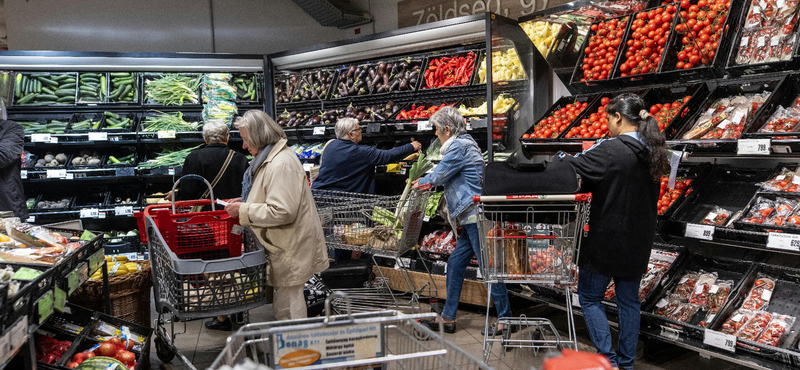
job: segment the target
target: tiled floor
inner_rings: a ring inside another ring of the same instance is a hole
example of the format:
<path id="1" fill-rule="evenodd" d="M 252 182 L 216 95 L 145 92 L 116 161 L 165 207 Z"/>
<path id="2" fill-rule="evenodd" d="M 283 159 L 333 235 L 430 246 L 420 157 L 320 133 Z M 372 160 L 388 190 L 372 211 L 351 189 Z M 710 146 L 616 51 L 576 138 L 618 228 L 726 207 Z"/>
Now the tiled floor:
<path id="1" fill-rule="evenodd" d="M 206 330 L 201 320 L 186 323 L 186 334 L 176 335 L 176 345 L 197 369 L 207 369 L 225 346 L 227 337 L 232 333 Z M 716 359 L 703 359 L 695 352 L 673 349 L 655 362 L 637 360 L 635 369 L 650 370 L 663 369 L 667 370 L 690 369 L 717 370 L 744 369 L 735 365 Z M 480 310 L 463 310 L 459 312 L 457 330 L 455 334 L 445 334 L 445 338 L 477 358 L 481 358 L 483 348 L 481 331 L 484 325 L 484 316 Z M 494 345 L 488 364 L 497 370 L 520 369 L 541 369 L 542 362 L 548 354 L 540 351 L 536 356 L 531 349 L 511 349 L 504 354 L 499 345 Z M 566 327 L 566 316 L 563 312 L 549 308 L 535 307 L 515 314 L 523 314 L 529 317 L 546 317 L 552 320 L 558 329 L 563 332 Z M 576 326 L 579 342 L 579 349 L 593 352 L 584 323 L 581 317 L 576 316 Z M 153 350 L 151 354 L 152 369 L 175 370 L 189 369 L 176 358 L 170 363 L 161 363 Z M 251 322 L 262 322 L 274 320 L 270 305 L 251 311 Z M 183 324 L 177 324 L 176 331 L 183 330 Z M 640 357 L 643 347 L 640 342 Z"/>

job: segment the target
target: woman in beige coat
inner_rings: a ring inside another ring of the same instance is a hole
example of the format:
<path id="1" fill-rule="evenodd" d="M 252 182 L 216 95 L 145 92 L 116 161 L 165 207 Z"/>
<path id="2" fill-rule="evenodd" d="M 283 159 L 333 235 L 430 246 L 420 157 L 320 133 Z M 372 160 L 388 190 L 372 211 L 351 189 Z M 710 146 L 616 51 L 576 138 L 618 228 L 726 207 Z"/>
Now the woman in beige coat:
<path id="1" fill-rule="evenodd" d="M 305 172 L 294 151 L 288 148 L 286 136 L 280 127 L 263 111 L 250 110 L 235 122 L 244 142 L 244 146 L 254 157 L 245 173 L 243 184 L 243 199 L 237 199 L 226 206 L 225 210 L 233 217 L 238 217 L 241 225 L 246 227 L 246 235 L 254 236 L 264 248 L 270 262 L 267 271 L 268 284 L 274 287 L 274 298 L 273 309 L 277 320 L 299 319 L 307 316 L 304 285 L 313 275 L 327 269 L 329 265 L 323 231 Z"/>

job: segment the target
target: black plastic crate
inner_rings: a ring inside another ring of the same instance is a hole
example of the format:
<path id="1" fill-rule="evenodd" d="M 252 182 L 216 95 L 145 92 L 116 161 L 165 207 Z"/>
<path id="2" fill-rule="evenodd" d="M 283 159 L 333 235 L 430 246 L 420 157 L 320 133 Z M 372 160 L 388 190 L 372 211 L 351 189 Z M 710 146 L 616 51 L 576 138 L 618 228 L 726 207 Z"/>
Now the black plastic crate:
<path id="1" fill-rule="evenodd" d="M 30 171 L 32 169 L 36 171 L 41 171 L 62 169 L 66 169 L 71 162 L 72 156 L 72 151 L 66 150 L 59 148 L 54 148 L 53 150 L 49 149 L 45 150 L 34 150 L 30 152 L 37 156 L 37 160 L 34 164 L 33 167 L 28 169 Z M 55 166 L 49 166 L 46 164 L 42 167 L 40 160 L 45 159 L 48 153 L 52 154 L 55 158 L 59 154 L 64 154 L 67 160 L 63 164 L 59 162 L 59 164 Z"/>
<path id="2" fill-rule="evenodd" d="M 141 76 L 139 73 L 127 72 L 112 72 L 108 74 L 107 83 L 107 90 L 108 94 L 107 101 L 111 103 L 119 105 L 119 104 L 138 105 L 142 97 L 142 90 L 144 85 L 141 81 Z M 126 95 L 124 88 L 125 84 L 118 83 L 125 79 L 129 80 L 133 78 L 133 84 L 126 84 L 130 85 L 134 95 L 131 100 L 122 101 L 126 96 L 130 94 L 130 90 Z M 123 91 L 119 91 L 119 96 L 115 97 L 121 85 L 122 87 Z M 131 76 L 122 76 L 127 73 Z"/>
<path id="3" fill-rule="evenodd" d="M 73 72 L 17 72 L 15 76 L 15 89 L 11 105 L 15 106 L 68 105 L 75 105 L 77 98 L 77 73 Z M 23 101 L 25 95 L 25 89 L 30 94 L 36 93 L 42 95 L 54 95 L 58 98 L 56 100 L 30 99 Z M 73 95 L 65 95 L 62 93 L 72 89 L 74 89 Z M 22 90 L 20 94 L 17 94 L 17 86 Z M 60 98 L 66 98 L 59 102 Z"/>
<path id="4" fill-rule="evenodd" d="M 705 164 L 698 164 L 694 165 L 687 165 L 679 167 L 676 176 L 676 180 L 682 177 L 693 181 L 682 191 L 680 196 L 672 202 L 664 213 L 658 215 L 659 219 L 669 219 L 672 215 L 680 206 L 693 192 L 696 187 L 700 186 L 705 179 L 712 171 L 712 166 Z"/>
<path id="5" fill-rule="evenodd" d="M 141 83 L 143 94 L 141 98 L 142 105 L 151 106 L 163 106 L 165 105 L 152 99 L 147 96 L 148 88 L 148 81 L 152 81 L 161 78 L 167 74 L 161 73 L 146 73 L 141 76 L 142 83 Z M 178 107 L 183 106 L 195 106 L 202 105 L 202 98 L 201 94 L 202 88 L 202 74 L 194 73 L 178 73 L 178 75 L 186 76 L 196 78 L 200 81 L 196 93 L 197 102 L 185 101 L 180 105 L 169 105 Z M 110 88 L 114 88 L 111 84 L 111 77 L 109 80 Z"/>
<path id="6" fill-rule="evenodd" d="M 106 91 L 107 85 L 102 83 L 107 79 L 108 74 L 104 72 L 80 72 L 78 75 L 78 99 L 77 104 L 82 105 L 94 105 L 106 103 L 106 96 L 104 91 Z M 98 88 L 92 88 L 91 84 L 96 84 Z"/>
<path id="7" fill-rule="evenodd" d="M 621 57 L 616 65 L 611 78 L 609 81 L 615 86 L 623 86 L 640 85 L 649 81 L 657 72 L 662 70 L 666 62 L 668 54 L 668 49 L 664 50 L 658 65 L 653 72 L 622 77 L 620 67 L 627 60 L 625 56 L 629 48 L 627 41 L 631 38 L 633 31 L 630 30 L 623 41 L 623 46 L 617 54 Z M 666 45 L 670 45 L 676 36 L 675 27 L 679 18 L 679 13 L 675 13 L 675 16 L 670 27 Z M 666 8 L 667 5 L 662 5 L 657 7 L 643 10 L 632 15 L 631 25 L 636 20 L 636 16 L 641 13 L 646 13 L 655 8 Z"/>
<path id="8" fill-rule="evenodd" d="M 590 28 L 581 47 L 579 56 L 570 80 L 570 86 L 580 92 L 586 93 L 596 89 L 601 86 L 605 85 L 613 76 L 614 71 L 618 70 L 621 60 L 624 55 L 622 51 L 624 48 L 624 42 L 628 39 L 630 32 L 630 26 L 633 20 L 632 15 L 625 15 L 619 17 L 602 20 L 592 23 L 592 26 L 606 23 L 612 19 L 616 19 L 620 21 L 627 20 L 619 46 L 608 78 L 601 80 L 581 81 L 585 75 L 583 71 L 583 61 L 586 56 L 585 50 L 589 47 L 591 37 L 596 34 Z"/>
<path id="9" fill-rule="evenodd" d="M 78 335 L 66 333 L 58 331 L 52 331 L 47 328 L 41 328 L 33 334 L 33 339 L 37 345 L 36 346 L 37 368 L 50 369 L 69 369 L 65 366 L 70 362 L 67 355 L 78 340 L 79 336 Z M 59 341 L 68 341 L 70 343 L 65 352 L 59 357 L 52 360 L 46 357 L 52 354 L 47 352 L 40 352 L 38 344 L 45 335 Z"/>
<path id="10" fill-rule="evenodd" d="M 75 197 L 67 196 L 60 197 L 53 195 L 47 195 L 49 196 L 42 195 L 39 199 L 37 204 L 35 208 L 35 212 L 54 212 L 65 211 L 69 210 L 72 206 Z M 62 200 L 66 200 L 66 204 L 64 206 L 64 202 L 61 202 L 58 207 L 44 208 L 43 202 L 56 202 Z"/>
<path id="11" fill-rule="evenodd" d="M 74 153 L 71 157 L 67 168 L 71 170 L 76 170 L 97 169 L 102 168 L 104 164 L 107 160 L 107 156 L 104 154 L 95 150 L 89 149 L 84 149 L 79 152 Z M 93 159 L 97 159 L 99 162 L 91 164 L 88 162 Z"/>
<path id="12" fill-rule="evenodd" d="M 457 89 L 473 85 L 481 85 L 478 81 L 477 75 L 480 68 L 480 63 L 483 57 L 484 52 L 479 49 L 469 49 L 459 48 L 457 49 L 452 49 L 437 51 L 429 55 L 422 69 L 422 75 L 419 82 L 418 91 L 434 91 L 446 89 Z M 446 57 L 456 57 L 465 56 L 470 53 L 475 53 L 475 62 L 472 73 L 470 76 L 468 83 L 461 85 L 454 85 L 442 87 L 434 87 L 428 88 L 425 79 L 425 72 L 430 68 L 432 61 Z M 487 65 L 487 73 L 491 73 L 490 72 Z"/>
<path id="13" fill-rule="evenodd" d="M 404 118 L 400 116 L 404 110 L 408 112 L 412 109 L 413 106 L 419 107 L 423 107 L 423 109 L 428 109 L 433 106 L 440 106 L 443 104 L 455 107 L 457 107 L 461 101 L 460 99 L 455 99 L 453 100 L 438 101 L 428 100 L 418 100 L 411 103 L 407 104 L 396 112 L 395 116 L 390 120 L 401 122 L 427 121 L 431 117 L 423 118 Z"/>
<path id="14" fill-rule="evenodd" d="M 686 25 L 685 21 L 680 17 L 680 13 L 676 14 L 677 21 L 673 27 L 674 37 L 672 37 L 665 50 L 666 57 L 664 62 L 659 70 L 659 77 L 667 81 L 699 81 L 723 77 L 725 74 L 725 69 L 730 51 L 737 33 L 744 1 L 732 1 L 727 17 L 723 25 L 723 32 L 719 39 L 717 49 L 713 58 L 708 64 L 701 64 L 690 69 L 677 69 L 678 55 L 683 45 L 682 40 L 684 36 L 692 38 L 690 34 L 680 34 L 675 31 L 677 25 Z"/>
<path id="15" fill-rule="evenodd" d="M 759 198 L 762 198 L 774 201 L 778 198 L 785 198 L 800 203 L 800 193 L 776 192 L 760 192 L 755 193 L 750 201 L 744 209 L 740 218 L 735 223 L 737 229 L 765 232 L 775 231 L 780 232 L 784 231 L 792 233 L 800 233 L 800 227 L 796 227 L 786 222 L 790 216 L 794 214 L 794 206 L 791 213 L 784 218 L 783 226 L 771 225 L 746 222 L 748 214 L 755 205 Z M 769 214 L 766 218 L 770 218 Z"/>
<path id="16" fill-rule="evenodd" d="M 370 83 L 371 88 L 372 86 L 371 94 L 380 97 L 391 96 L 387 94 L 394 94 L 398 92 L 406 92 L 415 91 L 419 88 L 421 88 L 420 84 L 422 80 L 423 68 L 425 65 L 425 58 L 421 57 L 408 57 L 410 58 L 399 60 L 392 60 L 385 63 L 392 63 L 392 68 L 399 64 L 406 63 L 409 65 L 404 68 L 396 69 L 397 74 L 405 73 L 404 77 L 414 74 L 416 75 L 412 78 L 408 79 L 406 84 L 407 88 L 402 90 L 394 89 L 391 91 L 381 91 L 381 88 L 378 88 L 376 83 Z M 411 70 L 416 68 L 416 74 Z M 381 84 L 387 81 L 379 81 Z M 388 72 L 391 72 L 387 65 Z M 380 63 L 378 63 L 378 68 L 380 68 Z"/>
<path id="17" fill-rule="evenodd" d="M 119 115 L 120 119 L 118 119 L 115 117 L 104 114 L 106 116 L 100 128 L 101 132 L 117 133 L 124 132 L 135 132 L 137 125 L 139 117 L 136 113 L 121 113 L 113 113 Z M 127 128 L 111 128 L 112 123 L 109 119 L 120 121 L 124 121 L 125 119 L 129 119 L 130 123 Z"/>
<path id="18" fill-rule="evenodd" d="M 657 315 L 653 312 L 658 302 L 672 294 L 682 278 L 688 272 L 699 273 L 701 270 L 706 273 L 717 273 L 717 281 L 733 281 L 728 298 L 718 313 L 707 323 L 707 327 L 715 327 L 726 318 L 723 314 L 733 299 L 739 295 L 751 273 L 753 266 L 751 261 L 733 259 L 690 253 L 679 267 L 660 293 L 645 306 L 642 306 L 642 319 L 651 325 L 664 326 L 678 330 L 691 337 L 698 339 L 703 339 L 705 329 L 700 324 L 707 319 L 708 312 L 701 309 L 687 322 L 681 322 Z"/>
<path id="19" fill-rule="evenodd" d="M 99 131 L 102 125 L 105 118 L 104 114 L 100 113 L 75 113 L 72 118 L 69 126 L 68 131 L 72 133 L 82 133 Z M 75 128 L 75 124 L 80 123 L 78 122 L 91 121 L 89 127 L 90 128 Z"/>
<path id="20" fill-rule="evenodd" d="M 569 104 L 580 103 L 587 103 L 586 109 L 582 110 L 573 121 L 568 124 L 567 129 L 558 133 L 555 137 L 547 139 L 533 138 L 526 138 L 522 137 L 519 139 L 523 142 L 538 142 L 555 141 L 564 136 L 569 129 L 574 126 L 575 122 L 580 122 L 580 120 L 586 116 L 589 109 L 594 103 L 598 95 L 594 94 L 584 94 L 586 95 L 567 96 L 559 98 L 541 118 L 537 119 L 534 123 L 524 134 L 531 135 L 540 121 L 545 120 L 555 112 L 564 108 Z"/>
<path id="21" fill-rule="evenodd" d="M 800 338 L 800 306 L 797 301 L 800 296 L 800 270 L 780 266 L 756 263 L 752 270 L 735 297 L 730 298 L 727 306 L 721 312 L 712 328 L 719 331 L 722 325 L 736 309 L 740 308 L 755 281 L 763 274 L 775 280 L 775 286 L 766 310 L 767 312 L 793 316 L 797 319 L 791 328 L 786 333 L 779 347 L 773 347 L 746 340 L 738 339 L 737 351 L 741 350 L 785 364 L 800 364 L 800 351 L 798 351 L 798 344 Z"/>
<path id="22" fill-rule="evenodd" d="M 8 327 L 16 322 L 17 319 L 25 315 L 29 315 L 29 323 L 37 322 L 36 317 L 32 315 L 36 307 L 36 302 L 48 293 L 52 293 L 56 270 L 47 265 L 29 265 L 4 262 L 0 262 L 0 268 L 5 268 L 9 265 L 16 271 L 23 267 L 41 271 L 41 275 L 30 281 L 20 281 L 20 288 L 15 296 L 7 299 L 6 304 L 0 308 L 5 314 L 5 326 Z"/>
<path id="23" fill-rule="evenodd" d="M 328 99 L 328 97 L 336 86 L 337 75 L 338 71 L 334 69 L 323 68 L 304 72 L 301 79 L 299 79 L 292 96 L 292 102 L 306 102 L 323 101 Z M 319 80 L 316 79 L 319 78 L 323 80 L 331 80 L 325 84 L 329 84 L 327 91 L 319 91 L 317 94 L 317 98 L 315 100 L 313 93 L 323 84 L 318 84 Z M 309 95 L 300 95 L 306 93 Z"/>
<path id="24" fill-rule="evenodd" d="M 109 195 L 105 204 L 106 207 L 120 207 L 125 206 L 138 207 L 140 204 L 140 194 L 138 185 L 121 185 L 113 188 L 109 193 Z"/>
<path id="25" fill-rule="evenodd" d="M 774 91 L 774 97 L 765 103 L 759 115 L 755 117 L 748 129 L 744 131 L 743 136 L 750 138 L 770 138 L 785 137 L 793 139 L 800 137 L 800 132 L 774 133 L 759 133 L 758 131 L 767 123 L 779 107 L 791 108 L 797 98 L 800 97 L 800 75 L 789 75 L 784 82 Z"/>
<path id="26" fill-rule="evenodd" d="M 352 63 L 344 65 L 338 69 L 338 76 L 329 93 L 329 99 L 334 100 L 347 99 L 358 96 L 364 96 L 369 95 L 371 88 L 368 84 L 369 74 L 370 67 L 374 69 L 378 67 L 369 63 Z M 293 89 L 291 98 L 295 103 L 294 96 L 303 80 L 303 76 L 299 76 L 297 82 Z M 352 77 L 354 81 L 357 79 L 363 81 L 363 84 L 354 84 L 349 91 L 346 84 L 347 80 Z"/>
<path id="27" fill-rule="evenodd" d="M 648 89 L 635 89 L 631 90 L 603 93 L 596 96 L 596 97 L 573 123 L 565 130 L 560 134 L 559 139 L 569 141 L 591 141 L 599 139 L 601 137 L 592 137 L 586 138 L 580 137 L 566 138 L 567 134 L 571 131 L 573 127 L 579 127 L 584 119 L 589 119 L 592 114 L 598 113 L 598 109 L 602 106 L 602 102 L 603 98 L 607 98 L 611 99 L 619 95 L 626 93 L 632 93 L 641 97 L 647 93 Z M 607 134 L 603 136 L 609 135 Z"/>
<path id="28" fill-rule="evenodd" d="M 682 118 L 692 115 L 698 111 L 699 107 L 706 99 L 710 92 L 707 84 L 703 83 L 696 84 L 676 85 L 670 85 L 654 87 L 642 96 L 646 109 L 656 104 L 664 104 L 673 102 L 691 95 L 690 100 L 683 105 L 677 115 L 670 120 L 662 131 L 667 138 L 673 137 Z"/>
<path id="29" fill-rule="evenodd" d="M 51 114 L 49 113 L 45 114 L 39 113 L 26 113 L 24 114 L 9 114 L 8 119 L 21 124 L 25 128 L 27 122 L 36 123 L 44 125 L 58 121 L 62 122 L 64 127 L 63 128 L 64 132 L 47 130 L 38 130 L 34 132 L 33 130 L 25 130 L 25 135 L 30 135 L 34 133 L 41 134 L 49 133 L 55 135 L 65 134 L 73 115 L 72 113 L 55 113 Z"/>
<path id="30" fill-rule="evenodd" d="M 260 73 L 233 73 L 232 76 L 231 85 L 236 88 L 236 103 L 260 103 L 262 96 L 261 90 L 263 86 L 264 75 Z M 249 82 L 253 84 L 252 88 L 254 89 L 255 95 L 253 98 L 247 97 L 248 90 L 242 88 L 242 87 L 249 88 Z M 243 80 L 237 82 L 239 79 Z"/>
<path id="31" fill-rule="evenodd" d="M 51 332 L 58 332 L 66 334 L 77 335 L 83 334 L 86 330 L 90 330 L 94 320 L 93 316 L 95 312 L 77 305 L 70 303 L 66 303 L 64 312 L 56 312 L 41 326 Z"/>
<path id="32" fill-rule="evenodd" d="M 743 43 L 742 38 L 751 34 L 744 28 L 750 8 L 753 5 L 749 2 L 742 2 L 746 5 L 741 6 L 736 33 L 732 34 L 731 47 L 727 53 L 726 68 L 727 73 L 733 76 L 739 76 L 796 70 L 800 65 L 800 61 L 797 56 L 800 51 L 798 44 L 798 37 L 797 28 L 795 25 L 794 44 L 792 48 L 792 57 L 787 60 L 771 62 L 767 62 L 748 64 L 740 64 L 736 63 L 736 58 Z M 756 27 L 756 29 L 761 29 L 761 27 Z"/>
<path id="33" fill-rule="evenodd" d="M 104 252 L 107 255 L 111 255 L 127 253 L 139 253 L 141 250 L 139 236 L 125 236 L 123 237 L 118 237 L 106 238 L 103 244 Z"/>
<path id="34" fill-rule="evenodd" d="M 685 140 L 681 137 L 691 130 L 693 126 L 702 115 L 706 111 L 716 102 L 721 99 L 735 96 L 761 93 L 767 91 L 771 93 L 768 99 L 763 103 L 752 117 L 745 125 L 741 133 L 744 134 L 764 109 L 775 97 L 778 90 L 785 83 L 785 76 L 777 77 L 754 79 L 743 80 L 721 84 L 711 92 L 695 113 L 680 120 L 675 126 L 676 134 L 672 137 L 667 137 L 668 139 L 677 140 Z M 699 139 L 685 139 L 695 142 L 714 144 L 736 144 L 736 139 L 705 140 Z"/>
<path id="35" fill-rule="evenodd" d="M 157 116 L 164 114 L 176 115 L 179 111 L 169 111 L 148 111 L 144 113 L 139 121 L 138 128 L 138 133 L 149 133 L 156 135 L 158 131 L 145 131 L 149 124 L 146 121 L 148 117 Z M 193 112 L 181 111 L 183 115 L 182 116 L 183 121 L 190 123 L 198 123 L 197 127 L 191 131 L 176 131 L 179 132 L 194 132 L 201 131 L 202 129 L 203 120 L 201 112 Z"/>
<path id="36" fill-rule="evenodd" d="M 87 187 L 82 190 L 79 195 L 77 195 L 73 204 L 73 209 L 94 208 L 102 208 L 106 203 L 109 192 L 107 187 L 101 186 L 94 186 L 92 187 Z"/>
<path id="37" fill-rule="evenodd" d="M 136 148 L 135 146 L 115 146 L 104 151 L 107 153 L 106 160 L 101 164 L 105 168 L 135 167 L 137 163 Z M 112 156 L 120 162 L 121 163 L 113 163 Z M 124 158 L 128 157 L 128 159 Z"/>

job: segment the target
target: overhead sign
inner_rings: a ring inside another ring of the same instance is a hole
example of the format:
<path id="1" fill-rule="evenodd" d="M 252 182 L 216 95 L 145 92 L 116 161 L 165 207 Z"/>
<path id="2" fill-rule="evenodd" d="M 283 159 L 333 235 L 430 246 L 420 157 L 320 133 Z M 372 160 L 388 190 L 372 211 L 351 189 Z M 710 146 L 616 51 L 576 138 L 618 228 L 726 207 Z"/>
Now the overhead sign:
<path id="1" fill-rule="evenodd" d="M 400 0 L 398 4 L 398 28 L 414 26 L 464 16 L 480 14 L 490 12 L 514 19 L 557 6 L 572 2 L 569 0 Z"/>

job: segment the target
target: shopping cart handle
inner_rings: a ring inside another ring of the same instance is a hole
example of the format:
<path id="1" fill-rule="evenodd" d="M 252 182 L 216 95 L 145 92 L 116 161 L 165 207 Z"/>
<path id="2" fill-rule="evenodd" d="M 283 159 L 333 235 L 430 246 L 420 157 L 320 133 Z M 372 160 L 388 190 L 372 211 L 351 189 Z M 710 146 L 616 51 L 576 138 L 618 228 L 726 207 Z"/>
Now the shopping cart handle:
<path id="1" fill-rule="evenodd" d="M 418 185 L 417 188 L 421 191 L 426 191 L 431 189 L 432 188 L 432 184 L 429 183 L 427 184 Z"/>
<path id="2" fill-rule="evenodd" d="M 580 193 L 576 194 L 568 194 L 546 195 L 495 195 L 485 196 L 477 195 L 473 196 L 473 203 L 486 202 L 508 202 L 521 201 L 519 202 L 528 201 L 567 201 L 586 202 L 590 202 L 592 198 L 592 193 Z"/>

